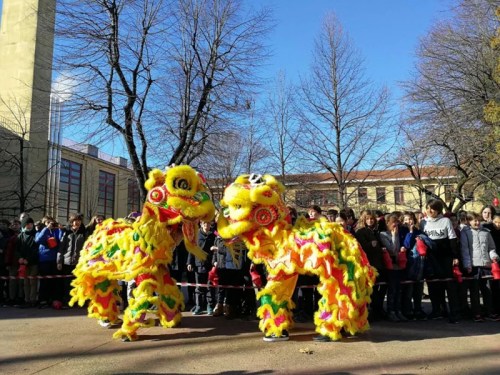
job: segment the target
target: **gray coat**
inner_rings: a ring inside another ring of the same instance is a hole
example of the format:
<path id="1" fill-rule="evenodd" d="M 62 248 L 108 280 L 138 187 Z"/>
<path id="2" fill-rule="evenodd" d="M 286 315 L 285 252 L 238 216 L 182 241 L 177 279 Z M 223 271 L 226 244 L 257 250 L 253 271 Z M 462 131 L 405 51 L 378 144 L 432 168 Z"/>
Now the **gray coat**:
<path id="1" fill-rule="evenodd" d="M 491 235 L 487 229 L 473 229 L 467 226 L 463 228 L 460 235 L 461 239 L 461 247 L 462 259 L 464 268 L 481 267 L 491 268 L 491 262 L 494 258 L 498 261 L 499 257 L 495 249 L 495 244 Z"/>

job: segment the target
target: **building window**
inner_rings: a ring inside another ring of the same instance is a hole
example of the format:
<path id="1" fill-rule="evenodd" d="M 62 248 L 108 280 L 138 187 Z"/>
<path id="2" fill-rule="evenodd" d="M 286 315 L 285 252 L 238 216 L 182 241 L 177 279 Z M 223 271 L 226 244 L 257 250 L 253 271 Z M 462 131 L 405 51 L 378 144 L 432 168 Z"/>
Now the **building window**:
<path id="1" fill-rule="evenodd" d="M 367 188 L 358 188 L 358 202 L 360 205 L 363 204 L 367 204 L 368 202 L 368 193 Z"/>
<path id="2" fill-rule="evenodd" d="M 435 185 L 426 185 L 425 187 L 424 185 L 425 191 L 425 196 L 426 202 L 432 199 L 433 199 L 433 195 L 435 192 Z"/>
<path id="3" fill-rule="evenodd" d="M 65 222 L 72 213 L 80 212 L 81 188 L 81 183 L 82 165 L 78 163 L 65 159 L 61 159 L 58 206 L 58 219 Z"/>
<path id="4" fill-rule="evenodd" d="M 303 207 L 307 207 L 309 204 L 309 195 L 307 191 L 297 191 L 295 195 L 295 204 L 298 206 Z"/>
<path id="5" fill-rule="evenodd" d="M 304 190 L 298 191 L 296 193 L 295 205 L 302 207 L 308 207 L 311 205 L 325 206 L 329 206 L 338 204 L 339 196 L 338 190 Z"/>
<path id="6" fill-rule="evenodd" d="M 394 196 L 395 204 L 398 205 L 403 205 L 404 203 L 404 191 L 403 187 L 394 187 Z"/>
<path id="7" fill-rule="evenodd" d="M 377 187 L 376 190 L 376 200 L 377 204 L 385 204 L 386 202 L 386 191 L 385 187 Z"/>
<path id="8" fill-rule="evenodd" d="M 115 179 L 115 175 L 104 171 L 99 171 L 99 186 L 98 209 L 98 214 L 102 215 L 106 217 L 114 217 L 114 207 Z"/>
<path id="9" fill-rule="evenodd" d="M 454 196 L 455 191 L 453 185 L 446 185 L 444 186 L 445 196 L 445 202 L 449 202 L 451 201 L 453 196 Z"/>
<path id="10" fill-rule="evenodd" d="M 128 192 L 127 207 L 127 211 L 128 213 L 141 211 L 142 207 L 140 198 L 140 194 L 138 184 L 136 180 L 134 179 L 129 179 L 128 182 Z"/>

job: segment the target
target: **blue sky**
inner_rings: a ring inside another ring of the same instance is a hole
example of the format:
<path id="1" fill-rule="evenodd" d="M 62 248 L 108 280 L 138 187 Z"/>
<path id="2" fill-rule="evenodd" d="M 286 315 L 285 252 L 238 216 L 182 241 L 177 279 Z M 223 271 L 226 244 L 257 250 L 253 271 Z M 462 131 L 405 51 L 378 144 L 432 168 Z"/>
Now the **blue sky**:
<path id="1" fill-rule="evenodd" d="M 445 19 L 451 14 L 447 11 L 458 1 L 445 0 L 275 0 L 256 0 L 256 4 L 264 4 L 273 8 L 277 25 L 269 41 L 274 52 L 269 69 L 270 74 L 281 69 L 285 70 L 289 79 L 294 79 L 300 74 L 306 73 L 310 62 L 314 39 L 318 34 L 325 15 L 333 10 L 365 60 L 366 74 L 377 83 L 387 85 L 394 94 L 398 96 L 397 82 L 408 78 L 415 61 L 415 51 L 420 38 L 424 36 L 435 21 Z"/>
<path id="2" fill-rule="evenodd" d="M 300 74 L 306 74 L 309 66 L 314 38 L 318 35 L 324 16 L 329 12 L 334 12 L 365 59 L 366 75 L 378 84 L 388 86 L 396 100 L 401 94 L 397 82 L 409 78 L 415 59 L 415 50 L 421 37 L 425 35 L 434 22 L 449 17 L 449 9 L 459 0 L 245 0 L 256 6 L 265 5 L 273 8 L 276 27 L 271 34 L 268 42 L 274 54 L 265 72 L 266 76 L 271 78 L 280 70 L 285 70 L 289 79 L 296 80 Z M 109 145 L 104 151 L 115 154 L 126 154 Z"/>

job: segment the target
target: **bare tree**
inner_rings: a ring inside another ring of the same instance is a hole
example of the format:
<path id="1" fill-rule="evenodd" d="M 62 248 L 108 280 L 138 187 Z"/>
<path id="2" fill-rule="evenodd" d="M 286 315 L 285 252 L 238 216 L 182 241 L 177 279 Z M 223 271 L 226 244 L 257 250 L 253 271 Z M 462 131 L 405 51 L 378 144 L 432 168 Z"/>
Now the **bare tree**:
<path id="1" fill-rule="evenodd" d="M 389 132 L 390 127 L 387 107 L 389 98 L 386 88 L 378 89 L 366 78 L 363 66 L 363 61 L 336 17 L 331 13 L 324 21 L 320 35 L 316 39 L 311 72 L 308 78 L 301 80 L 300 93 L 302 106 L 300 112 L 303 131 L 298 143 L 304 155 L 312 162 L 316 169 L 330 172 L 339 188 L 340 198 L 340 206 L 346 207 L 349 198 L 347 190 L 347 184 L 358 185 L 363 182 L 354 181 L 354 172 L 360 169 L 371 170 L 376 167 L 381 155 L 381 148 L 390 146 L 396 135 Z"/>
<path id="2" fill-rule="evenodd" d="M 202 171 L 205 176 L 210 179 L 211 183 L 209 187 L 214 199 L 221 199 L 224 187 L 233 181 L 235 177 L 243 173 L 242 167 L 243 163 L 243 152 L 245 141 L 239 132 L 231 132 L 221 133 L 217 139 L 213 138 L 209 139 L 206 146 L 206 151 L 195 161 L 197 170 Z"/>
<path id="3" fill-rule="evenodd" d="M 162 11 L 168 4 L 162 0 L 69 0 L 60 3 L 58 7 L 56 34 L 57 68 L 69 76 L 74 83 L 73 108 L 86 122 L 97 123 L 101 132 L 106 130 L 107 138 L 119 133 L 125 143 L 138 183 L 141 188 L 141 198 L 145 200 L 146 192 L 144 185 L 148 172 L 148 141 L 144 123 L 146 111 L 154 79 L 153 72 L 156 66 L 159 50 L 155 44 L 164 28 Z"/>
<path id="4" fill-rule="evenodd" d="M 218 136 L 229 124 L 236 120 L 234 116 L 246 111 L 246 98 L 253 96 L 255 90 L 259 85 L 258 70 L 267 56 L 267 50 L 264 44 L 265 37 L 270 28 L 270 12 L 266 9 L 254 11 L 244 8 L 244 3 L 236 0 L 179 0 L 175 8 L 172 37 L 169 42 L 167 74 L 162 82 L 162 87 L 165 93 L 161 98 L 161 106 L 167 108 L 158 115 L 158 121 L 166 133 L 159 139 L 161 143 L 167 145 L 171 163 L 190 163 L 204 152 L 207 141 L 210 136 Z"/>
<path id="5" fill-rule="evenodd" d="M 29 212 L 34 210 L 45 211 L 45 181 L 48 171 L 47 165 L 43 170 L 32 171 L 28 176 L 28 166 L 34 161 L 30 157 L 46 150 L 42 147 L 38 148 L 39 139 L 44 132 L 44 126 L 37 129 L 37 125 L 30 125 L 30 118 L 29 118 L 31 103 L 22 104 L 18 101 L 0 98 L 0 103 L 8 112 L 8 119 L 0 117 L 1 124 L 0 129 L 0 173 L 2 177 L 0 186 L 2 186 L 0 199 L 1 203 L 0 213 L 5 216 L 16 215 L 20 212 Z"/>
<path id="6" fill-rule="evenodd" d="M 275 80 L 267 101 L 265 109 L 266 123 L 266 146 L 270 154 L 271 167 L 276 170 L 280 177 L 282 182 L 286 185 L 287 179 L 287 175 L 297 170 L 299 149 L 297 145 L 299 140 L 300 134 L 295 107 L 296 107 L 295 96 L 296 89 L 287 81 L 286 74 L 280 70 Z"/>
<path id="7" fill-rule="evenodd" d="M 234 112 L 242 107 L 237 100 L 241 93 L 252 90 L 258 83 L 254 77 L 255 69 L 266 55 L 262 40 L 269 27 L 269 12 L 243 13 L 242 2 L 230 0 L 69 0 L 61 3 L 58 12 L 57 34 L 58 68 L 73 79 L 76 91 L 72 99 L 74 112 L 80 116 L 79 120 L 95 124 L 92 139 L 100 138 L 106 141 L 118 133 L 126 146 L 141 192 L 141 199 L 145 198 L 144 182 L 147 177 L 150 158 L 156 164 L 189 163 L 202 153 L 208 136 Z"/>
<path id="8" fill-rule="evenodd" d="M 494 142 L 490 142 L 492 132 L 491 125 L 485 123 L 483 109 L 490 98 L 497 97 L 500 87 L 493 77 L 493 70 L 496 64 L 496 56 L 490 45 L 490 40 L 494 33 L 495 11 L 494 1 L 463 0 L 456 10 L 452 20 L 437 24 L 422 41 L 417 52 L 418 62 L 414 79 L 404 84 L 407 101 L 410 105 L 405 126 L 411 126 L 414 134 L 418 135 L 423 144 L 427 144 L 434 158 L 438 159 L 442 165 L 452 167 L 457 177 L 457 186 L 455 194 L 457 201 L 452 210 L 456 211 L 471 199 L 472 193 L 479 187 L 485 187 L 492 184 L 498 186 L 500 175 L 500 161 Z"/>

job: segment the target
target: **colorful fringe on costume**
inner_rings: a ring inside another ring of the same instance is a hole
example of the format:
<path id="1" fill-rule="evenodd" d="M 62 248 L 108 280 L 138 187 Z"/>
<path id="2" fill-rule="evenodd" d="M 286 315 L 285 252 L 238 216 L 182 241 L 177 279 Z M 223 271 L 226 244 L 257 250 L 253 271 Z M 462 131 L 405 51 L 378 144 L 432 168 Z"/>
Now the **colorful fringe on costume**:
<path id="1" fill-rule="evenodd" d="M 74 275 L 71 304 L 77 303 L 81 306 L 89 299 L 88 316 L 113 323 L 118 321 L 119 311 L 118 305 L 122 303 L 119 291 L 118 280 L 130 281 L 135 280 L 136 286 L 123 317 L 123 324 L 113 337 L 129 340 L 136 340 L 138 328 L 155 325 L 155 319 L 147 318 L 148 313 L 155 313 L 163 327 L 173 327 L 179 323 L 184 306 L 182 294 L 169 273 L 168 266 L 172 260 L 172 252 L 178 241 L 183 237 L 186 244 L 186 248 L 200 258 L 207 255 L 196 245 L 198 229 L 195 220 L 212 220 L 215 208 L 205 191 L 204 180 L 189 165 L 169 168 L 166 173 L 156 170 L 152 171 L 146 184 L 149 191 L 148 199 L 143 208 L 142 214 L 136 222 L 130 223 L 121 219 L 116 220 L 112 219 L 105 220 L 87 240 L 81 253 Z"/>
<path id="2" fill-rule="evenodd" d="M 224 215 L 219 217 L 218 232 L 223 238 L 231 239 L 237 236 L 244 241 L 249 250 L 248 256 L 256 263 L 264 263 L 268 272 L 268 283 L 258 294 L 261 304 L 257 312 L 260 319 L 259 327 L 267 335 L 281 336 L 283 330 L 288 330 L 293 324 L 291 310 L 295 307 L 291 299 L 296 283 L 298 274 L 310 274 L 319 276 L 318 292 L 321 296 L 314 318 L 317 333 L 335 340 L 341 339 L 341 330 L 354 334 L 369 329 L 367 307 L 376 275 L 375 269 L 370 266 L 366 256 L 356 240 L 338 224 L 329 222 L 325 219 L 310 221 L 300 216 L 293 227 L 287 220 L 288 211 L 281 198 L 284 188 L 274 177 L 267 175 L 263 176 L 245 175 L 237 178 L 235 182 L 226 188 L 223 199 Z"/>

